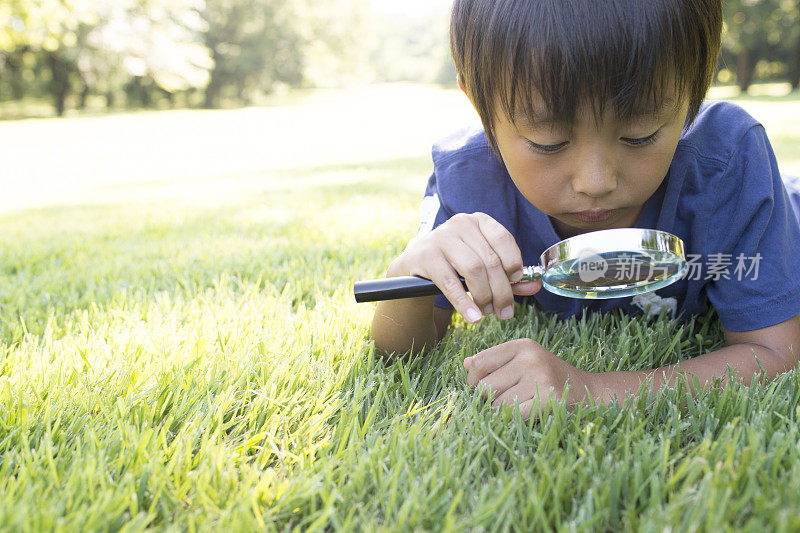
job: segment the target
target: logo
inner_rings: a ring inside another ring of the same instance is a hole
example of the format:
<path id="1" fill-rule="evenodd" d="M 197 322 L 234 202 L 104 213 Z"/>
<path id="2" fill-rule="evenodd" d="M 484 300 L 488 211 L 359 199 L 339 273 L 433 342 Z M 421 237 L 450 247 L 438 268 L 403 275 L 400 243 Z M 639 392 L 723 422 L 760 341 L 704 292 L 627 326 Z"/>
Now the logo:
<path id="1" fill-rule="evenodd" d="M 608 262 L 593 249 L 588 248 L 583 250 L 578 254 L 578 258 L 573 267 L 577 272 L 581 280 L 585 283 L 591 283 L 606 275 L 609 268 Z"/>

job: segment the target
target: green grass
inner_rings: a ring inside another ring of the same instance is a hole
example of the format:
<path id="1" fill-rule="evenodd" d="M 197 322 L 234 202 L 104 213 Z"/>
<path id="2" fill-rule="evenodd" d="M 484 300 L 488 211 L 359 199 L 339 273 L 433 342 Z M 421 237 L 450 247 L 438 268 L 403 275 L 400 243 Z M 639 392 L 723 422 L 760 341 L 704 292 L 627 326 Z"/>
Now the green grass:
<path id="1" fill-rule="evenodd" d="M 788 373 L 766 384 L 712 389 L 692 399 L 682 390 L 641 391 L 622 406 L 580 407 L 569 413 L 558 403 L 541 423 L 528 423 L 509 410 L 497 414 L 468 387 L 461 363 L 465 356 L 512 338 L 530 336 L 574 365 L 593 371 L 646 368 L 685 359 L 723 345 L 722 330 L 713 312 L 682 327 L 665 320 L 648 323 L 622 315 L 590 316 L 559 323 L 547 313 L 518 307 L 516 319 L 505 323 L 489 318 L 477 327 L 458 321 L 446 340 L 428 357 L 387 365 L 377 359 L 367 334 L 373 306 L 353 303 L 352 281 L 380 275 L 414 232 L 420 193 L 430 165 L 426 156 L 372 162 L 365 161 L 197 179 L 184 185 L 218 193 L 213 203 L 205 196 L 160 197 L 159 182 L 118 186 L 136 200 L 91 202 L 0 213 L 0 529 L 17 530 L 337 530 L 624 530 L 800 529 L 800 374 Z M 785 161 L 799 141 L 796 134 L 778 155 Z M 787 115 L 784 132 L 797 120 Z"/>

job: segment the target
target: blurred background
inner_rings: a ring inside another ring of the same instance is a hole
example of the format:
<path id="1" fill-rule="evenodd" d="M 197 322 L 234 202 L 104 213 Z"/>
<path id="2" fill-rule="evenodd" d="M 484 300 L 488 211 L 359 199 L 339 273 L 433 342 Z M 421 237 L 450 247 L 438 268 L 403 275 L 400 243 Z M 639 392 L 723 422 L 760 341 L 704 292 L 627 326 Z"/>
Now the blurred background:
<path id="1" fill-rule="evenodd" d="M 75 111 L 136 109 L 219 108 L 270 103 L 270 97 L 296 89 L 349 87 L 365 83 L 402 81 L 453 86 L 456 80 L 447 45 L 449 0 L 246 0 L 3 0 L 0 7 L 0 111 L 4 117 L 63 115 Z M 800 0 L 726 0 L 724 50 L 717 79 L 720 84 L 735 84 L 743 93 L 758 82 L 785 82 L 796 89 L 800 83 Z"/>
<path id="2" fill-rule="evenodd" d="M 476 117 L 468 102 L 455 88 L 455 74 L 448 50 L 448 0 L 41 0 L 1 0 L 0 9 L 0 141 L 4 164 L 0 179 L 0 210 L 76 200 L 105 186 L 132 182 L 179 181 L 233 173 L 425 155 L 434 139 Z M 798 173 L 797 139 L 788 120 L 797 116 L 800 81 L 800 0 L 726 0 L 724 46 L 713 97 L 738 99 L 767 126 L 785 169 Z"/>
<path id="3" fill-rule="evenodd" d="M 4 116 L 59 115 L 85 110 L 196 108 L 219 108 L 270 103 L 270 96 L 284 94 L 294 89 L 351 87 L 363 83 L 408 81 L 452 86 L 456 80 L 447 49 L 448 0 L 413 0 L 400 3 L 387 0 L 118 0 L 4 0 L 0 5 L 0 99 Z"/>

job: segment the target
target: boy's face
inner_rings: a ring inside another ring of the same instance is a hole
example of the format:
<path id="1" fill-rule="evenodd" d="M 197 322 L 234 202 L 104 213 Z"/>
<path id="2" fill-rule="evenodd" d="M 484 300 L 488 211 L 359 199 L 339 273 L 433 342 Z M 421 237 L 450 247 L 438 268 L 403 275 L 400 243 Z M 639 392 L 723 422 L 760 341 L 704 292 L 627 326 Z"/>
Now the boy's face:
<path id="1" fill-rule="evenodd" d="M 540 105 L 536 122 L 530 123 L 524 116 L 512 121 L 500 110 L 495 116 L 495 136 L 506 167 L 517 188 L 536 208 L 549 215 L 558 234 L 563 238 L 595 230 L 633 226 L 641 213 L 645 202 L 658 188 L 666 175 L 676 148 L 688 110 L 688 102 L 677 106 L 668 102 L 657 113 L 623 121 L 616 118 L 612 110 L 606 110 L 597 122 L 590 109 L 579 109 L 574 124 L 559 124 L 548 120 L 546 110 Z"/>

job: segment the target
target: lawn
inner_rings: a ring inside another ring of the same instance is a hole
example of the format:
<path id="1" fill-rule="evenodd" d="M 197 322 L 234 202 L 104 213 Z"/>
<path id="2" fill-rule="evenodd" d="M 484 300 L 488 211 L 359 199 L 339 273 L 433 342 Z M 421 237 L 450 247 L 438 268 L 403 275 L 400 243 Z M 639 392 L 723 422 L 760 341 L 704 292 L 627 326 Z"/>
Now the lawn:
<path id="1" fill-rule="evenodd" d="M 352 282 L 378 276 L 415 231 L 419 199 L 431 165 L 423 147 L 469 111 L 456 92 L 395 86 L 357 97 L 315 95 L 303 105 L 218 112 L 188 111 L 0 123 L 0 143 L 14 155 L 0 181 L 5 191 L 0 209 L 0 530 L 351 530 L 355 529 L 540 530 L 798 530 L 800 519 L 800 375 L 791 372 L 763 385 L 709 390 L 692 399 L 682 390 L 643 391 L 620 406 L 579 408 L 570 413 L 557 403 L 543 422 L 527 423 L 510 410 L 496 413 L 467 386 L 461 360 L 482 349 L 517 337 L 531 337 L 574 365 L 593 371 L 647 368 L 691 357 L 723 345 L 721 328 L 713 312 L 682 327 L 665 320 L 648 323 L 621 315 L 589 316 L 562 322 L 543 312 L 521 308 L 509 323 L 488 319 L 475 327 L 458 320 L 446 340 L 427 357 L 388 365 L 377 359 L 367 335 L 373 306 L 352 301 Z M 800 97 L 740 99 L 774 134 L 782 168 L 800 171 Z M 412 111 L 397 102 L 405 98 L 422 103 Z"/>

